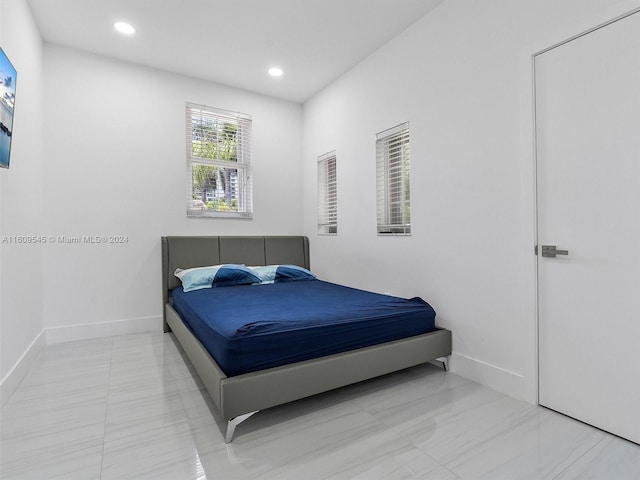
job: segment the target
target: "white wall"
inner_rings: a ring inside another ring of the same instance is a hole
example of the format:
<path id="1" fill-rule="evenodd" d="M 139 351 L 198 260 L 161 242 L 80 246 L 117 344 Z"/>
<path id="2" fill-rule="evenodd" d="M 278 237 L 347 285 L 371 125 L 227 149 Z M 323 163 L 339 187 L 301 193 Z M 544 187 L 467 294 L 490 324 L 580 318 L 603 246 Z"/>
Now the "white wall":
<path id="1" fill-rule="evenodd" d="M 527 61 L 534 45 L 562 30 L 573 35 L 572 24 L 623 3 L 606 0 L 581 0 L 491 1 L 449 0 L 307 102 L 304 107 L 304 231 L 310 236 L 314 271 L 331 280 L 404 296 L 421 295 L 435 306 L 438 324 L 453 330 L 454 351 L 452 370 L 515 396 L 535 402 L 535 288 L 533 162 L 531 154 L 530 77 Z M 411 133 L 412 237 L 377 237 L 375 231 L 375 133 L 409 120 Z M 316 236 L 316 159 L 321 153 L 337 150 L 339 235 L 335 237 Z"/>
<path id="2" fill-rule="evenodd" d="M 15 244 L 16 237 L 34 235 L 40 232 L 43 219 L 44 202 L 41 194 L 45 184 L 44 170 L 45 162 L 43 135 L 43 101 L 42 42 L 25 0 L 3 0 L 0 4 L 0 43 L 18 72 L 10 170 L 0 169 L 0 277 L 2 282 L 0 286 L 0 376 L 2 380 L 2 401 L 6 401 L 6 395 L 21 378 L 25 372 L 14 368 L 21 356 L 34 357 L 44 341 L 42 334 L 44 325 L 43 304 L 44 293 L 43 274 L 43 246 L 37 245 Z"/>
<path id="3" fill-rule="evenodd" d="M 45 310 L 49 338 L 53 341 L 136 329 L 161 328 L 160 239 L 161 235 L 236 235 L 302 234 L 301 166 L 302 110 L 300 105 L 47 44 L 45 48 L 45 136 L 47 155 L 46 184 L 41 196 L 47 217 L 42 229 L 48 235 L 120 235 L 129 238 L 125 244 L 47 244 L 45 262 Z M 250 114 L 253 118 L 254 220 L 187 219 L 185 209 L 186 176 L 185 105 L 187 101 Z"/>

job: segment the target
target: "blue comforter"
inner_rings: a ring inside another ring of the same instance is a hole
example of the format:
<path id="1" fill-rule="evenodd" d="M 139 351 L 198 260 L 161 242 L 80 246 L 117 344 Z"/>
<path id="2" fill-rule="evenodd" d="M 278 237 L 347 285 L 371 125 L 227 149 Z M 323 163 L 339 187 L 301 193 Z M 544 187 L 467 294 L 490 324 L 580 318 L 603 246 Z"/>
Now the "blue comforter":
<path id="1" fill-rule="evenodd" d="M 173 290 L 173 305 L 184 321 L 228 376 L 232 376 L 364 347 L 429 332 L 435 330 L 435 310 L 421 298 L 406 299 L 359 290 L 319 280 L 307 280 L 260 285 L 229 286 L 199 290 L 186 293 L 179 287 Z"/>

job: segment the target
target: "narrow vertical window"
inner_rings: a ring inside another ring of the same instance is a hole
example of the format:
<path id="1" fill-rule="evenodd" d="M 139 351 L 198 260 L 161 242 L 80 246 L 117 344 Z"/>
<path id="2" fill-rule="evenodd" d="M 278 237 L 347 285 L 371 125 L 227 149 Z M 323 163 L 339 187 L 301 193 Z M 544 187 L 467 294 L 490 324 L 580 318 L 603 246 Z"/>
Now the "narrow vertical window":
<path id="1" fill-rule="evenodd" d="M 251 165 L 251 117 L 243 114 L 188 103 L 186 107 L 187 169 L 187 216 L 214 217 L 251 218 L 253 209 Z"/>
<path id="2" fill-rule="evenodd" d="M 377 164 L 377 231 L 379 235 L 411 235 L 410 200 L 410 148 L 409 123 L 407 122 L 377 134 L 376 148 Z"/>
<path id="3" fill-rule="evenodd" d="M 318 157 L 318 234 L 323 235 L 337 235 L 337 183 L 336 160 L 336 153 L 333 151 Z"/>

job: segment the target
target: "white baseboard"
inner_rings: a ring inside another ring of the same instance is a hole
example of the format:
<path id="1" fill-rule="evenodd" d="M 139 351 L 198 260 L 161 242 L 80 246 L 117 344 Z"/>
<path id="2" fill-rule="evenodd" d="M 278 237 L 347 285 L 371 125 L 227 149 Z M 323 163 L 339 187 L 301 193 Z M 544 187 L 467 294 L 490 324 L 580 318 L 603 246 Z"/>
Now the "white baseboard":
<path id="1" fill-rule="evenodd" d="M 39 354 L 46 345 L 95 338 L 151 332 L 161 333 L 163 329 L 162 316 L 154 316 L 125 320 L 45 328 L 34 340 L 9 372 L 0 383 L 0 405 L 4 405 L 16 389 Z"/>
<path id="2" fill-rule="evenodd" d="M 46 330 L 42 330 L 38 336 L 34 339 L 13 367 L 0 382 L 0 405 L 4 405 L 8 400 L 16 389 L 25 376 L 27 372 L 46 344 Z"/>
<path id="3" fill-rule="evenodd" d="M 527 401 L 524 380 L 524 375 L 504 369 L 470 357 L 453 352 L 450 358 L 450 370 L 456 374 L 469 379 L 498 391 L 512 397 Z"/>
<path id="4" fill-rule="evenodd" d="M 160 333 L 163 331 L 162 316 L 154 316 L 131 319 L 96 323 L 92 323 L 46 328 L 46 342 L 48 345 L 66 342 L 96 338 L 147 332 Z"/>

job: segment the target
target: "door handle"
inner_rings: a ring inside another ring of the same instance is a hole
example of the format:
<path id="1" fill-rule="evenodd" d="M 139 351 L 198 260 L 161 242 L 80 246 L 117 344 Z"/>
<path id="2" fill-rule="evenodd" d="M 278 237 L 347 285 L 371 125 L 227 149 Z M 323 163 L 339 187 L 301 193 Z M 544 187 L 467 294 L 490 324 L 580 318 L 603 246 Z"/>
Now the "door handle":
<path id="1" fill-rule="evenodd" d="M 542 245 L 542 251 L 541 255 L 544 257 L 555 257 L 558 255 L 568 255 L 568 250 L 558 250 L 555 245 Z"/>

